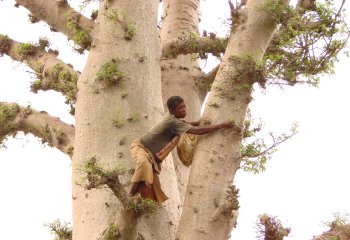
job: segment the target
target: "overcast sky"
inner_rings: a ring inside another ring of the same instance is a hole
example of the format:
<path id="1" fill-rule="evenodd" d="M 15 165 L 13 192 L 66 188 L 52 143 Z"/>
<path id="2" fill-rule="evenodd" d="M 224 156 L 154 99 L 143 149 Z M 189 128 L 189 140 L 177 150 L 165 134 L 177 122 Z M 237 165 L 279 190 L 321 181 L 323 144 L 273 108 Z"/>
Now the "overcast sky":
<path id="1" fill-rule="evenodd" d="M 348 213 L 350 206 L 350 195 L 348 184 L 350 180 L 350 157 L 347 151 L 349 147 L 350 124 L 350 84 L 348 71 L 350 60 L 342 56 L 340 62 L 336 64 L 336 75 L 323 77 L 319 88 L 312 88 L 305 86 L 299 86 L 282 90 L 278 88 L 268 88 L 265 94 L 256 91 L 251 106 L 254 118 L 263 120 L 268 130 L 280 133 L 288 131 L 293 122 L 299 122 L 299 132 L 294 138 L 280 146 L 279 150 L 268 164 L 266 172 L 256 175 L 238 172 L 234 182 L 240 190 L 240 214 L 237 228 L 232 235 L 232 239 L 244 240 L 254 239 L 256 235 L 254 227 L 258 214 L 267 213 L 278 217 L 284 225 L 293 228 L 287 240 L 309 239 L 327 229 L 322 222 L 331 220 L 334 212 Z M 54 238 L 43 225 L 58 218 L 71 223 L 71 171 L 69 158 L 57 150 L 43 146 L 37 138 L 20 134 L 14 138 L 10 137 L 6 144 L 7 148 L 0 150 L 0 181 L 2 185 L 0 199 L 0 239 L 13 240 L 23 239 L 32 240 L 46 240 Z M 46 111 L 72 124 L 75 120 L 68 114 L 69 108 L 63 104 L 64 99 L 61 95 L 51 91 L 34 94 L 29 92 L 30 82 L 34 80 L 28 68 L 4 56 L 0 60 L 1 83 L 0 92 L 0 101 L 16 102 L 22 105 L 30 104 L 33 108 Z M 37 41 L 38 37 L 34 32 L 40 32 L 40 36 L 49 35 L 53 45 L 60 49 L 71 49 L 71 44 L 60 34 L 50 32 L 47 28 L 29 24 L 24 10 L 12 8 L 14 1 L 6 0 L 0 3 L 0 34 L 8 34 L 17 41 Z M 227 0 L 213 1 L 205 0 L 200 23 L 209 31 L 219 32 L 223 27 L 223 23 L 227 16 Z M 68 51 L 60 51 L 60 58 L 73 64 L 76 70 L 82 70 L 86 56 L 77 55 Z"/>

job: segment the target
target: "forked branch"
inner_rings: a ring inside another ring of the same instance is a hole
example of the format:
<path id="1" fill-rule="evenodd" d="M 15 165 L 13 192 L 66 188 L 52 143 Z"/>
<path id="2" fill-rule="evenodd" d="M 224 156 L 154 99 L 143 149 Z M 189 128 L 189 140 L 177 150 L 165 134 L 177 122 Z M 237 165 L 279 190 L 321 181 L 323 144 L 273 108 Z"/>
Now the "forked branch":
<path id="1" fill-rule="evenodd" d="M 126 169 L 120 165 L 116 165 L 113 169 L 109 170 L 104 169 L 100 164 L 97 159 L 97 157 L 93 156 L 88 160 L 78 169 L 81 173 L 85 175 L 82 179 L 82 183 L 77 183 L 88 190 L 101 188 L 102 186 L 106 185 L 120 201 L 123 207 L 127 211 L 132 210 L 136 215 L 141 216 L 142 214 L 151 213 L 155 211 L 159 207 L 158 203 L 152 200 L 148 199 L 144 199 L 140 197 L 130 197 L 127 193 L 125 188 L 128 186 L 120 181 L 120 177 L 126 173 Z"/>
<path id="2" fill-rule="evenodd" d="M 45 112 L 40 112 L 33 110 L 30 106 L 22 107 L 17 104 L 0 102 L 0 144 L 3 144 L 7 137 L 11 135 L 16 135 L 19 131 L 23 131 L 25 134 L 30 133 L 40 138 L 44 144 L 45 142 L 50 146 L 55 147 L 67 155 L 72 156 L 74 148 L 75 129 L 73 126 L 63 122 L 59 119 L 51 116 Z"/>

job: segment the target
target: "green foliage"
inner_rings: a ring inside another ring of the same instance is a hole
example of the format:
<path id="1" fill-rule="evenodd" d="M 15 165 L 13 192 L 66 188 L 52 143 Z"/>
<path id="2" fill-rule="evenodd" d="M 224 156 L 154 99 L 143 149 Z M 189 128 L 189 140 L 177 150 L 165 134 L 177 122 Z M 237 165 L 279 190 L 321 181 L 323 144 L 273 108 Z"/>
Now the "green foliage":
<path id="1" fill-rule="evenodd" d="M 67 16 L 67 28 L 72 31 L 74 35 L 72 39 L 77 46 L 75 46 L 75 47 L 78 52 L 82 52 L 86 49 L 89 49 L 91 45 L 92 40 L 90 34 L 86 31 L 85 31 L 78 25 L 80 16 L 78 15 Z"/>
<path id="2" fill-rule="evenodd" d="M 252 137 L 258 132 L 262 129 L 263 125 L 261 121 L 257 124 L 255 124 L 251 118 L 251 113 L 248 109 L 247 118 L 244 122 L 244 129 L 243 138 L 248 138 Z"/>
<path id="3" fill-rule="evenodd" d="M 22 44 L 18 44 L 15 49 L 15 52 L 20 58 L 22 60 L 26 58 L 35 52 L 35 46 L 33 44 L 29 43 L 20 43 Z"/>
<path id="4" fill-rule="evenodd" d="M 350 213 L 342 213 L 344 214 L 338 213 L 334 213 L 333 216 L 333 220 L 328 222 L 325 222 L 323 223 L 331 229 L 336 229 L 346 225 L 350 224 Z"/>
<path id="5" fill-rule="evenodd" d="M 98 157 L 94 156 L 89 159 L 89 160 L 85 162 L 79 170 L 86 173 L 96 174 L 101 171 L 102 171 L 102 167 L 98 164 L 97 158 Z"/>
<path id="6" fill-rule="evenodd" d="M 226 39 L 222 39 L 218 40 L 213 32 L 209 34 L 209 38 L 205 38 L 207 39 L 205 44 L 202 44 L 202 41 L 197 41 L 201 38 L 200 37 L 197 33 L 189 33 L 185 35 L 178 38 L 178 41 L 182 43 L 183 44 L 179 44 L 179 45 L 181 49 L 178 49 L 182 52 L 185 52 L 190 53 L 191 58 L 194 62 L 197 58 L 206 59 L 208 58 L 208 53 L 210 53 L 214 56 L 218 57 L 219 58 L 221 57 L 222 49 L 225 49 L 227 45 L 227 41 Z M 177 43 L 175 43 L 170 47 L 174 48 L 177 48 Z M 203 35 L 203 37 L 208 37 L 206 31 Z"/>
<path id="7" fill-rule="evenodd" d="M 46 125 L 42 126 L 41 133 L 42 133 L 42 137 L 41 141 L 43 145 L 46 142 L 49 146 L 53 147 L 53 138 L 52 133 L 48 124 L 44 124 Z"/>
<path id="8" fill-rule="evenodd" d="M 243 54 L 239 56 L 233 55 L 229 57 L 226 66 L 227 67 L 223 73 L 224 81 L 217 82 L 213 85 L 213 89 L 215 89 L 216 96 L 221 98 L 225 98 L 235 100 L 238 94 L 243 93 L 248 93 L 252 91 L 253 84 L 256 82 L 261 85 L 265 85 L 266 80 L 265 75 L 264 65 L 259 61 L 255 60 L 251 55 L 247 54 Z M 245 98 L 249 103 L 252 99 L 250 98 Z"/>
<path id="9" fill-rule="evenodd" d="M 281 222 L 275 217 L 265 214 L 258 216 L 258 218 L 259 218 L 257 222 L 258 237 L 259 239 L 270 240 L 282 240 L 285 238 L 284 237 L 288 236 L 292 229 L 288 228 L 284 228 Z"/>
<path id="10" fill-rule="evenodd" d="M 55 130 L 55 133 L 56 139 L 59 145 L 66 145 L 67 139 L 67 135 L 61 130 Z"/>
<path id="11" fill-rule="evenodd" d="M 35 81 L 31 83 L 30 87 L 32 92 L 37 93 L 37 91 L 41 89 L 42 82 L 43 81 L 38 79 L 36 80 Z"/>
<path id="12" fill-rule="evenodd" d="M 99 183 L 100 177 L 100 176 L 104 174 L 104 172 L 102 168 L 98 163 L 97 158 L 95 155 L 78 167 L 77 170 L 86 175 L 82 177 L 81 176 L 80 182 L 75 184 L 80 185 L 86 189 L 91 190 L 89 189 L 95 188 L 99 188 L 101 184 Z"/>
<path id="13" fill-rule="evenodd" d="M 270 5 L 260 8 L 275 17 L 280 29 L 280 35 L 278 40 L 274 40 L 268 49 L 263 60 L 265 67 L 266 76 L 268 83 L 282 85 L 286 84 L 293 85 L 297 83 L 306 83 L 312 86 L 318 86 L 321 74 L 332 74 L 334 71 L 334 64 L 337 60 L 337 55 L 346 45 L 347 40 L 349 36 L 346 24 L 342 15 L 342 9 L 335 9 L 334 5 L 334 1 L 326 1 L 323 3 L 316 3 L 315 7 L 302 15 L 290 6 L 282 5 L 280 0 L 276 2 L 278 7 Z"/>
<path id="14" fill-rule="evenodd" d="M 122 72 L 118 69 L 119 67 L 119 60 L 115 59 L 112 59 L 112 60 L 102 65 L 100 69 L 97 73 L 97 80 L 103 82 L 108 86 L 111 86 L 117 83 L 119 83 L 125 78 L 123 72 Z"/>
<path id="15" fill-rule="evenodd" d="M 112 223 L 114 224 L 110 224 L 107 231 L 106 236 L 106 238 L 104 239 L 108 240 L 112 240 L 117 239 L 119 235 L 120 235 L 117 227 L 116 224 Z"/>
<path id="16" fill-rule="evenodd" d="M 96 175 L 104 177 L 112 176 L 116 174 L 124 174 L 125 171 L 125 167 L 120 163 L 115 165 L 112 169 L 113 170 L 104 170 L 98 162 L 98 160 L 96 156 L 93 156 L 81 166 L 78 170 L 85 173 Z"/>
<path id="17" fill-rule="evenodd" d="M 0 57 L 9 50 L 10 46 L 10 40 L 7 35 L 0 34 Z"/>
<path id="18" fill-rule="evenodd" d="M 56 64 L 52 70 L 51 75 L 56 81 L 61 81 L 63 86 L 63 92 L 65 93 L 66 97 L 66 103 L 71 103 L 72 105 L 74 101 L 76 96 L 77 88 L 77 81 L 78 77 L 76 73 L 67 69 L 63 68 L 59 63 L 57 64 Z"/>
<path id="19" fill-rule="evenodd" d="M 98 15 L 98 10 L 95 10 L 91 12 L 91 18 L 92 20 L 96 20 Z"/>
<path id="20" fill-rule="evenodd" d="M 262 123 L 255 125 L 251 119 L 250 113 L 248 111 L 248 118 L 244 124 L 245 126 L 241 148 L 241 167 L 244 171 L 249 172 L 256 174 L 265 171 L 266 167 L 267 161 L 271 159 L 273 154 L 277 151 L 277 147 L 282 143 L 294 136 L 297 132 L 297 124 L 294 124 L 291 129 L 289 134 L 283 134 L 276 136 L 270 132 L 271 143 L 267 144 L 265 138 L 260 138 L 255 135 L 262 130 Z M 253 140 L 250 139 L 253 138 Z"/>
<path id="21" fill-rule="evenodd" d="M 148 198 L 141 198 L 136 201 L 132 203 L 131 203 L 130 207 L 137 213 L 142 215 L 144 214 L 148 214 L 156 212 L 156 210 L 160 207 L 158 203 L 158 202 Z"/>
<path id="22" fill-rule="evenodd" d="M 186 35 L 184 40 L 186 40 L 186 47 L 191 50 L 195 50 L 197 47 L 197 40 L 199 37 L 200 36 L 196 33 L 190 33 Z"/>
<path id="23" fill-rule="evenodd" d="M 73 231 L 72 228 L 69 223 L 66 223 L 62 224 L 59 219 L 57 219 L 51 223 L 45 224 L 45 226 L 46 226 L 50 229 L 51 233 L 55 235 L 55 240 L 71 240 Z"/>
<path id="24" fill-rule="evenodd" d="M 250 143 L 246 145 L 241 145 L 241 155 L 244 156 L 252 156 L 252 158 L 244 158 L 242 162 L 241 168 L 245 171 L 249 172 L 253 172 L 255 174 L 262 172 L 266 170 L 266 162 L 271 159 L 272 155 L 276 150 L 277 149 L 271 149 L 271 151 L 267 152 L 264 154 L 262 154 L 263 152 L 267 147 L 263 139 L 259 139 L 251 143 Z"/>
<path id="25" fill-rule="evenodd" d="M 49 44 L 50 44 L 48 39 L 46 38 L 40 38 L 39 41 L 39 46 L 43 49 L 49 46 Z"/>
<path id="26" fill-rule="evenodd" d="M 36 62 L 34 65 L 33 69 L 35 72 L 35 74 L 38 79 L 33 82 L 32 82 L 30 87 L 32 92 L 37 93 L 37 91 L 41 89 L 43 75 L 43 71 L 44 67 L 40 62 Z"/>
<path id="27" fill-rule="evenodd" d="M 7 135 L 12 134 L 14 129 L 14 127 L 12 121 L 16 118 L 20 111 L 20 109 L 18 105 L 16 104 L 7 105 L 3 104 L 0 103 L 0 146 L 3 146 L 3 143 L 6 139 Z"/>
<path id="28" fill-rule="evenodd" d="M 121 13 L 116 10 L 111 10 L 113 11 L 106 12 L 105 15 L 109 20 L 119 23 L 122 28 L 124 32 L 124 36 L 126 40 L 131 40 L 136 34 L 137 29 L 136 28 L 135 24 L 130 22 L 129 21 L 124 13 Z"/>
<path id="29" fill-rule="evenodd" d="M 236 90 L 241 91 L 248 91 L 252 88 L 252 84 L 255 82 L 259 83 L 260 85 L 264 85 L 266 81 L 265 72 L 263 63 L 257 61 L 250 55 L 246 54 L 241 56 L 229 56 L 228 63 L 231 70 L 224 73 L 224 77 L 228 80 L 240 84 L 235 84 Z"/>
<path id="30" fill-rule="evenodd" d="M 77 85 L 77 81 L 78 77 L 76 73 L 66 68 L 60 63 L 55 64 L 52 68 L 44 73 L 44 67 L 38 62 L 37 65 L 34 69 L 36 75 L 38 79 L 31 83 L 31 90 L 35 93 L 42 88 L 42 84 L 43 76 L 44 75 L 51 80 L 49 87 L 54 90 L 59 91 L 64 93 L 66 100 L 66 104 L 70 105 L 71 109 L 74 109 L 74 104 L 76 99 Z"/>
<path id="31" fill-rule="evenodd" d="M 80 179 L 83 182 L 77 184 L 81 185 L 89 190 L 93 188 L 99 188 L 104 185 L 108 185 L 117 197 L 119 192 L 115 192 L 120 190 L 121 184 L 117 176 L 125 174 L 126 168 L 120 163 L 116 164 L 111 170 L 107 170 L 103 169 L 101 165 L 99 164 L 96 156 L 93 156 L 79 167 L 77 170 L 86 175 Z"/>
<path id="32" fill-rule="evenodd" d="M 295 14 L 297 14 L 293 8 L 284 3 L 284 0 L 273 0 L 269 1 L 266 1 L 265 3 L 258 6 L 257 9 L 258 10 L 267 12 L 274 20 L 276 23 L 280 23 L 286 20 L 287 16 L 289 17 Z"/>

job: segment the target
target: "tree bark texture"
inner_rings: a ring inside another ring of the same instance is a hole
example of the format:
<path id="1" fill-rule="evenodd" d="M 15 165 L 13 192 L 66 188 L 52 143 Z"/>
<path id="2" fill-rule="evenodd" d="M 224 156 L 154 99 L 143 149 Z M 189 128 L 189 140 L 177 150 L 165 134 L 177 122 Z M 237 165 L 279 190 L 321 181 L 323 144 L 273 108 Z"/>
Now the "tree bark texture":
<path id="1" fill-rule="evenodd" d="M 104 168 L 113 167 L 116 163 L 121 165 L 128 170 L 133 169 L 135 164 L 131 159 L 128 148 L 131 141 L 143 134 L 153 123 L 157 122 L 163 111 L 163 107 L 161 102 L 160 69 L 159 63 L 160 45 L 156 25 L 157 10 L 159 1 L 105 1 L 101 3 L 96 25 L 92 33 L 93 38 L 92 45 L 85 68 L 79 79 L 76 108 L 76 136 L 72 170 L 73 174 L 73 220 L 74 234 L 73 239 L 98 239 L 111 222 L 118 226 L 123 225 L 124 217 L 117 213 L 122 209 L 118 201 L 109 190 L 97 189 L 86 191 L 76 184 L 82 176 L 77 169 L 86 161 L 95 155 Z M 145 217 L 141 219 L 138 228 L 134 231 L 139 231 L 145 239 L 168 239 L 175 235 L 175 226 L 169 223 L 178 222 L 179 214 L 178 205 L 180 204 L 177 188 L 175 171 L 170 158 L 165 162 L 161 176 L 164 190 L 170 198 L 162 208 L 152 215 L 152 220 Z M 96 76 L 103 65 L 111 61 L 118 64 L 118 69 L 124 76 L 120 82 L 106 87 L 106 83 L 96 80 Z M 131 24 L 136 28 L 136 33 L 133 38 L 129 40 L 125 39 L 125 28 L 120 22 L 111 20 L 105 16 L 118 13 L 124 23 Z M 123 122 L 125 126 L 118 128 L 113 126 L 113 120 Z M 125 183 L 132 178 L 132 174 L 127 174 L 121 180 Z M 120 239 L 129 239 L 130 235 L 125 235 Z"/>
<path id="2" fill-rule="evenodd" d="M 224 130 L 209 135 L 199 140 L 195 153 L 184 203 L 184 207 L 180 222 L 177 238 L 181 240 L 208 239 L 227 239 L 236 222 L 237 212 L 230 201 L 230 187 L 235 174 L 240 165 L 239 158 L 240 154 L 241 134 L 230 130 Z M 251 0 L 247 2 L 244 14 L 240 18 L 240 22 L 236 30 L 232 33 L 222 62 L 213 84 L 204 112 L 204 117 L 209 118 L 213 124 L 225 121 L 233 121 L 237 126 L 242 126 L 251 97 L 252 79 L 237 75 L 239 67 L 232 63 L 230 57 L 234 56 L 244 58 L 247 54 L 257 61 L 261 59 L 272 37 L 276 26 L 273 20 L 265 12 L 256 10 L 259 5 L 267 1 Z M 248 87 L 242 88 L 243 84 L 248 84 Z"/>

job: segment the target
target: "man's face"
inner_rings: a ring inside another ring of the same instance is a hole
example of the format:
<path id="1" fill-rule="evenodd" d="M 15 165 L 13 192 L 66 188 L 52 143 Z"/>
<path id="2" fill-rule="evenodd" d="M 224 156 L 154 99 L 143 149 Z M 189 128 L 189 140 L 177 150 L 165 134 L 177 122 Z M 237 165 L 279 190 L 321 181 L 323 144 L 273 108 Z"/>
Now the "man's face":
<path id="1" fill-rule="evenodd" d="M 180 102 L 182 103 L 179 103 L 176 107 L 171 113 L 177 118 L 185 118 L 186 116 L 186 106 L 184 102 Z"/>

